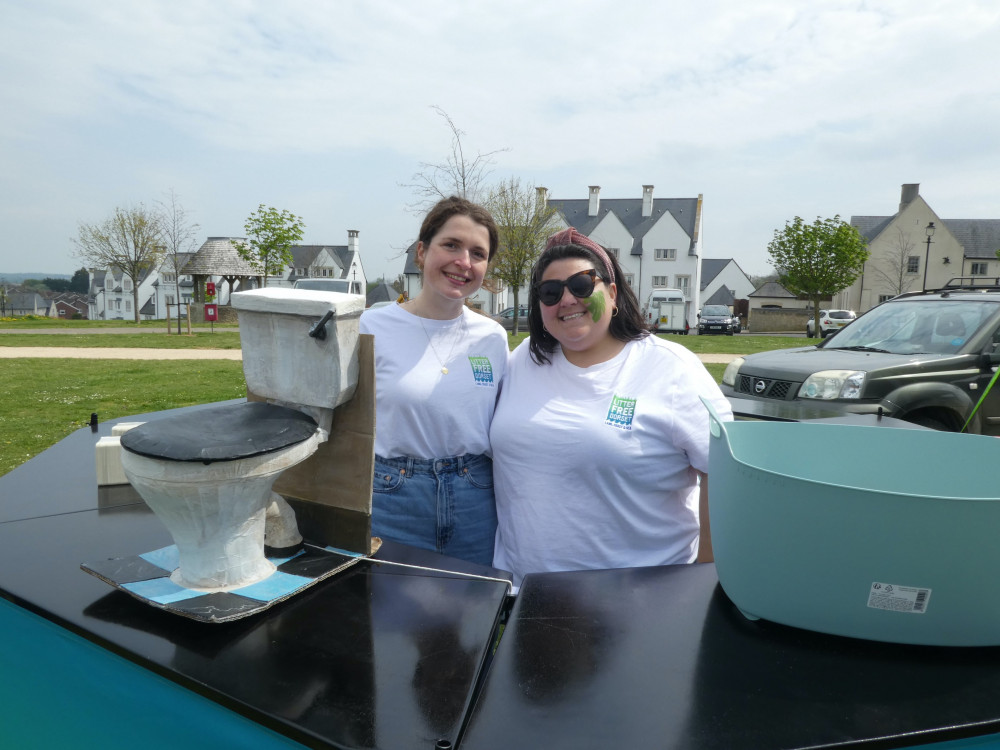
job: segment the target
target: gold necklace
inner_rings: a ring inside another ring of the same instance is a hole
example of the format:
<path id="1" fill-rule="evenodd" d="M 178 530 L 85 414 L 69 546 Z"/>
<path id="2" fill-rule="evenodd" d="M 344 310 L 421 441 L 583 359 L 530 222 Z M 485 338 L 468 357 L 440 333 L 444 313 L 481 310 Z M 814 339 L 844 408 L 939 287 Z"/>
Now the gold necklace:
<path id="1" fill-rule="evenodd" d="M 431 336 L 428 332 L 421 316 L 417 316 L 433 354 L 441 366 L 441 372 L 446 375 L 450 372 L 445 363 L 451 360 L 458 342 L 464 338 L 466 323 L 464 309 L 461 315 L 460 329 L 453 340 L 452 345 L 447 357 L 442 360 L 435 347 Z"/>

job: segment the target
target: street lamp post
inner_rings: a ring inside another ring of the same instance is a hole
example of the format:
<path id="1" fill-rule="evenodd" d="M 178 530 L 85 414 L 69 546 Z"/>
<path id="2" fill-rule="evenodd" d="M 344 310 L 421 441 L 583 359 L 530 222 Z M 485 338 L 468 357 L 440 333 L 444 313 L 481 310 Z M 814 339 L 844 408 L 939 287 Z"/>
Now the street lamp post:
<path id="1" fill-rule="evenodd" d="M 926 246 L 924 271 L 923 289 L 926 290 L 927 286 L 927 274 L 929 259 L 929 252 L 932 239 L 931 239 L 935 232 L 935 227 L 934 222 L 929 222 L 925 230 L 927 239 L 926 240 Z"/>

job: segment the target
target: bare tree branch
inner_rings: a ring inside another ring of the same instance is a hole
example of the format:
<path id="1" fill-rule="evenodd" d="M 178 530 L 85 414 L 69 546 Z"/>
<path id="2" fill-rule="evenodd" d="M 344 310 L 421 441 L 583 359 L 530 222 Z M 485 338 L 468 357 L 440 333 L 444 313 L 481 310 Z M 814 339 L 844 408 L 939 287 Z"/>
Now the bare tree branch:
<path id="1" fill-rule="evenodd" d="M 443 163 L 419 162 L 419 169 L 411 178 L 412 182 L 399 185 L 414 192 L 416 200 L 407 206 L 408 211 L 422 215 L 436 202 L 453 194 L 480 204 L 485 199 L 487 191 L 487 180 L 492 172 L 496 156 L 510 149 L 504 148 L 484 153 L 478 152 L 471 160 L 466 158 L 463 140 L 465 132 L 458 128 L 450 116 L 439 106 L 433 104 L 432 109 L 445 120 L 451 133 L 450 150 Z"/>

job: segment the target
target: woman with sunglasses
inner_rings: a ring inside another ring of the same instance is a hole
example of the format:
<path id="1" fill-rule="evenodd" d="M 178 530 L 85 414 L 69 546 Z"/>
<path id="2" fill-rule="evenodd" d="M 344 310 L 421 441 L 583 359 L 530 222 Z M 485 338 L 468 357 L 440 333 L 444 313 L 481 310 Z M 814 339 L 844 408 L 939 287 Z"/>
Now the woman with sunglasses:
<path id="1" fill-rule="evenodd" d="M 453 196 L 438 202 L 425 217 L 418 236 L 416 261 L 422 272 L 421 291 L 410 301 L 363 312 L 360 331 L 375 335 L 376 426 L 372 510 L 372 535 L 488 566 L 492 560 L 496 516 L 488 432 L 509 351 L 506 332 L 497 322 L 466 307 L 465 300 L 479 290 L 498 244 L 498 229 L 488 210 L 463 198 Z"/>
<path id="2" fill-rule="evenodd" d="M 528 339 L 512 353 L 491 429 L 498 522 L 494 567 L 513 572 L 517 586 L 525 574 L 535 572 L 659 565 L 711 559 L 705 479 L 708 464 L 709 420 L 700 396 L 709 399 L 723 419 L 733 418 L 729 404 L 701 362 L 688 349 L 648 333 L 636 299 L 613 256 L 571 227 L 551 237 L 534 267 L 529 292 Z"/>

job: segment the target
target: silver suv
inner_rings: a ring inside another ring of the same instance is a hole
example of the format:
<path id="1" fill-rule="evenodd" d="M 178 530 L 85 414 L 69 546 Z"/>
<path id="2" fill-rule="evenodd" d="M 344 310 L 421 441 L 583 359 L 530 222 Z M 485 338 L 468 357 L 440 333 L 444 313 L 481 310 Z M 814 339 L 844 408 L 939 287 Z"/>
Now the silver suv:
<path id="1" fill-rule="evenodd" d="M 723 375 L 722 391 L 729 397 L 789 404 L 806 404 L 844 413 L 881 414 L 937 429 L 1000 436 L 1000 386 L 994 387 L 1000 365 L 1000 278 L 956 278 L 942 290 L 903 294 L 877 306 L 819 345 L 751 354 L 732 361 Z"/>

